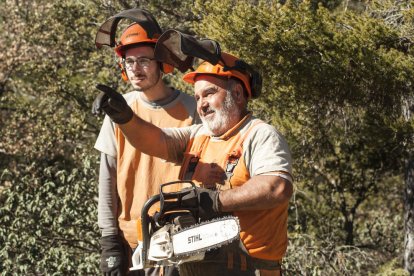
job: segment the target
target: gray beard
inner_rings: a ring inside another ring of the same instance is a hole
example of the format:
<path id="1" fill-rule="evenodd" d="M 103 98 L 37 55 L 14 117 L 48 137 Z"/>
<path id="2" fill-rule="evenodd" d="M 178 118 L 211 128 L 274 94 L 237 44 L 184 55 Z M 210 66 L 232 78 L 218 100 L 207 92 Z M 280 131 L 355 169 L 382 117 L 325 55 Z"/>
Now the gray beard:
<path id="1" fill-rule="evenodd" d="M 230 91 L 226 91 L 226 97 L 222 107 L 219 109 L 213 109 L 215 113 L 213 119 L 206 119 L 203 117 L 200 118 L 205 128 L 209 131 L 210 135 L 215 136 L 219 136 L 223 134 L 238 122 L 233 122 L 239 119 L 241 113 Z"/>

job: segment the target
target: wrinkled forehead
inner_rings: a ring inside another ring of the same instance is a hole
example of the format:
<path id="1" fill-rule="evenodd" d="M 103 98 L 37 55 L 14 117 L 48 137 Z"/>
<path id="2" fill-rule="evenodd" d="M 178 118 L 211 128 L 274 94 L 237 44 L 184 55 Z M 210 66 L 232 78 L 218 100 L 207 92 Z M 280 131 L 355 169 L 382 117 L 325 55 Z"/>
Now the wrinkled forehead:
<path id="1" fill-rule="evenodd" d="M 226 78 L 220 77 L 213 75 L 203 74 L 195 77 L 194 90 L 196 94 L 207 90 L 212 88 L 223 89 L 225 90 L 227 87 L 228 79 Z"/>

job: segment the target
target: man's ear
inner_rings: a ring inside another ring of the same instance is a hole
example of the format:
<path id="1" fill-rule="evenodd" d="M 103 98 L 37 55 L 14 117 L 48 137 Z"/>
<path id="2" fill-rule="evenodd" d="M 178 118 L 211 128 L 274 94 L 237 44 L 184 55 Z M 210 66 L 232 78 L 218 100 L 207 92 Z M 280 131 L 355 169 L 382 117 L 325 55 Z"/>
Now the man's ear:
<path id="1" fill-rule="evenodd" d="M 239 104 L 244 103 L 246 101 L 243 87 L 241 83 L 237 81 L 235 81 L 233 85 L 233 96 L 235 101 Z"/>

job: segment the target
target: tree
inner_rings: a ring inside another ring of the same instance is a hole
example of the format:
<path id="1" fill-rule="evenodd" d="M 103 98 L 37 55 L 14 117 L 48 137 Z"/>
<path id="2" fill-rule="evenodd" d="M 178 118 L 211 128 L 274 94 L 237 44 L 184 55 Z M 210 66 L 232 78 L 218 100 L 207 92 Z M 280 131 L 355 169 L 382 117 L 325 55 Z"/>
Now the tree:
<path id="1" fill-rule="evenodd" d="M 411 51 L 410 47 L 414 42 L 414 10 L 409 1 L 376 1 L 374 6 L 369 9 L 371 16 L 382 19 L 385 23 L 398 30 L 400 34 L 400 39 L 399 43 L 407 47 L 407 51 Z M 411 150 L 411 153 L 406 157 L 405 164 L 405 177 L 404 206 L 405 214 L 404 218 L 405 228 L 405 242 L 404 267 L 410 274 L 414 274 L 414 157 Z M 414 105 L 414 99 L 413 94 L 405 96 L 402 100 L 402 112 L 404 117 L 407 122 L 413 122 L 412 114 Z"/>
<path id="2" fill-rule="evenodd" d="M 366 211 L 361 209 L 364 203 L 382 194 L 381 184 L 396 175 L 401 175 L 403 160 L 412 149 L 412 123 L 402 119 L 401 101 L 413 94 L 413 57 L 405 45 L 401 45 L 398 31 L 388 27 L 384 22 L 364 13 L 356 13 L 350 10 L 331 12 L 322 7 L 315 10 L 313 4 L 288 2 L 284 6 L 263 1 L 235 4 L 231 1 L 212 1 L 207 4 L 199 1 L 196 7 L 203 18 L 197 26 L 197 32 L 220 41 L 224 49 L 240 56 L 262 69 L 264 80 L 263 99 L 252 105 L 256 112 L 278 127 L 288 138 L 295 160 L 295 174 L 298 190 L 302 191 L 297 196 L 299 229 L 323 239 L 335 233 L 334 244 L 366 246 L 360 233 L 364 231 L 364 221 L 360 219 Z M 371 243 L 370 247 L 380 248 L 378 244 Z"/>
<path id="3" fill-rule="evenodd" d="M 91 149 L 98 123 L 89 115 L 90 103 L 93 98 L 90 81 L 99 73 L 105 75 L 100 68 L 104 63 L 95 52 L 93 42 L 96 25 L 90 19 L 98 17 L 96 7 L 64 0 L 54 5 L 49 1 L 8 1 L 2 5 L 2 52 L 6 54 L 11 63 L 11 68 L 5 80 L 1 97 L 1 152 L 2 158 L 1 171 L 0 244 L 0 269 L 3 273 L 34 274 L 64 273 L 75 274 L 98 274 L 98 231 L 96 223 L 96 157 Z"/>

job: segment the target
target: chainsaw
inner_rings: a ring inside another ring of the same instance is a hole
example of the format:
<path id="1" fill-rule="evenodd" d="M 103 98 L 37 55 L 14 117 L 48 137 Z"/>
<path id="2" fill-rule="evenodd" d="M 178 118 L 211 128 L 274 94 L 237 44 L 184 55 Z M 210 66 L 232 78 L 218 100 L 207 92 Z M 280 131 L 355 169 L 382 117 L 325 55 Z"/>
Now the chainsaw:
<path id="1" fill-rule="evenodd" d="M 218 248 L 231 242 L 239 238 L 240 231 L 240 227 L 238 218 L 233 216 L 226 216 L 213 219 L 209 221 L 201 221 L 198 214 L 199 207 L 197 197 L 197 187 L 192 181 L 175 181 L 160 185 L 160 194 L 151 197 L 144 205 L 141 214 L 142 241 L 138 241 L 138 246 L 132 257 L 132 268 L 129 270 L 136 270 L 160 266 L 178 265 L 185 262 L 190 262 L 202 260 L 207 251 Z M 184 208 L 181 199 L 189 194 L 194 195 L 194 202 L 189 205 L 187 201 Z M 167 188 L 171 188 L 172 185 L 188 186 L 176 192 L 166 192 Z M 150 208 L 159 202 L 160 208 L 152 217 L 148 213 Z"/>

